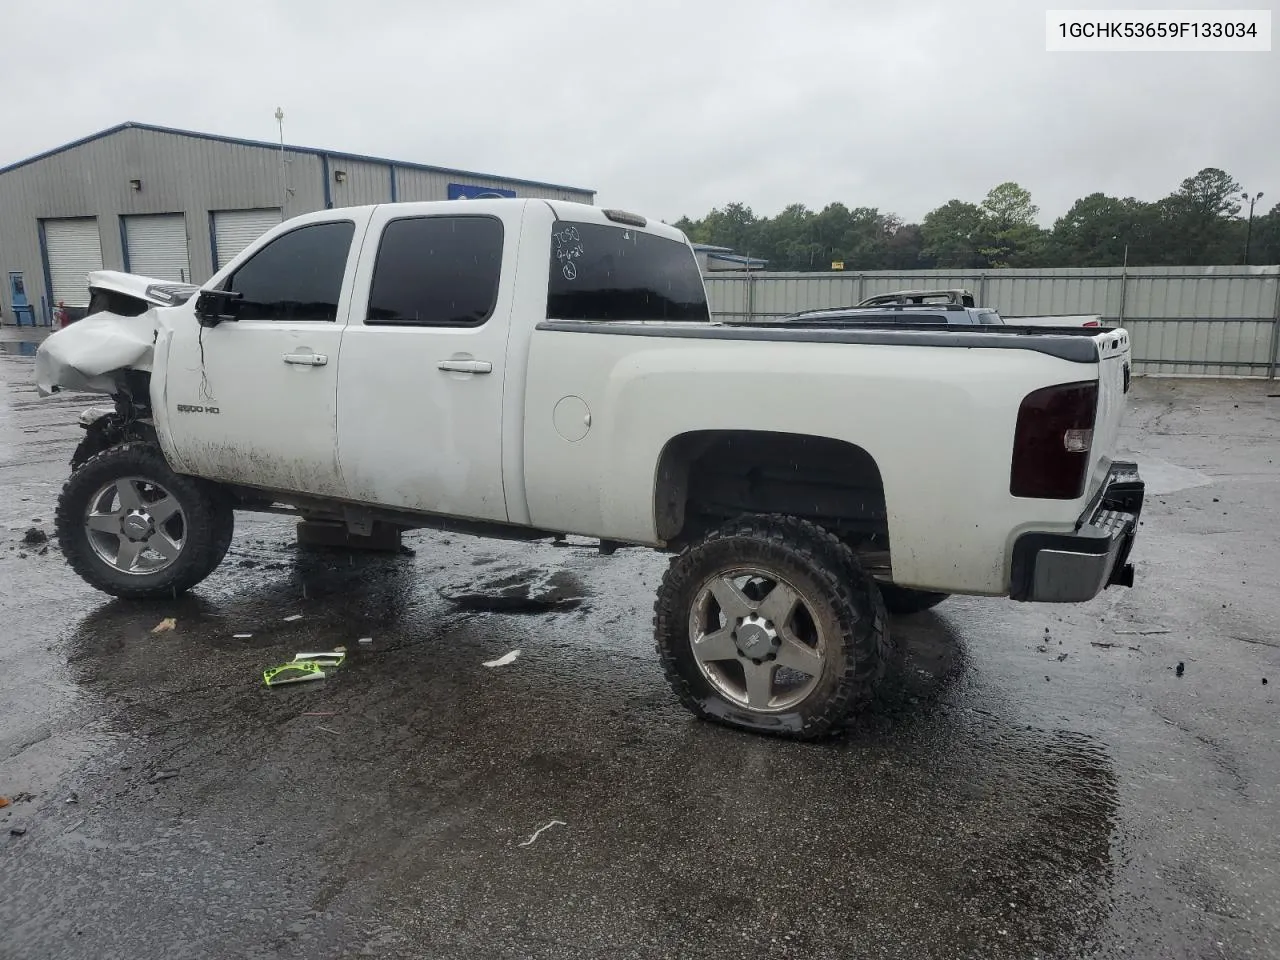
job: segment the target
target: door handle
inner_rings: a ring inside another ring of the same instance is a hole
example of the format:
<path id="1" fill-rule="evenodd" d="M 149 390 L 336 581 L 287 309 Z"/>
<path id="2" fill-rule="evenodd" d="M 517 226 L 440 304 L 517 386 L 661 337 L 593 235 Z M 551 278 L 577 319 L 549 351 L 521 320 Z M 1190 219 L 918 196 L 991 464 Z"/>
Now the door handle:
<path id="1" fill-rule="evenodd" d="M 316 366 L 323 366 L 327 364 L 328 360 L 327 355 L 310 353 L 294 353 L 283 355 L 283 362 L 290 364 Z"/>
<path id="2" fill-rule="evenodd" d="M 478 374 L 488 374 L 492 372 L 492 363 L 487 361 L 454 359 L 441 361 L 437 365 L 438 369 L 442 371 Z"/>

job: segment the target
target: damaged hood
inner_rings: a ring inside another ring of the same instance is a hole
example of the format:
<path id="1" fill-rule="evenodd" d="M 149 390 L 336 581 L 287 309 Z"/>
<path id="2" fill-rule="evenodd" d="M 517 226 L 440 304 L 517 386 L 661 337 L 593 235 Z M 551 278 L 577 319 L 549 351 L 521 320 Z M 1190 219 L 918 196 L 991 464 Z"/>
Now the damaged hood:
<path id="1" fill-rule="evenodd" d="M 141 275 L 108 270 L 91 271 L 87 276 L 90 291 L 106 291 L 122 294 L 156 306 L 172 306 L 184 303 L 199 290 L 199 286 L 190 283 L 167 281 Z"/>
<path id="2" fill-rule="evenodd" d="M 113 373 L 123 369 L 150 371 L 159 322 L 159 309 L 153 308 L 140 315 L 130 317 L 104 312 L 91 315 L 51 335 L 42 342 L 36 354 L 35 379 L 40 395 L 47 396 L 59 390 L 116 393 L 116 382 Z"/>
<path id="3" fill-rule="evenodd" d="M 151 308 L 134 317 L 102 310 L 56 332 L 43 341 L 36 354 L 35 379 L 41 397 L 62 390 L 113 394 L 117 388 L 115 372 L 127 369 L 151 372 L 153 348 L 167 308 L 183 304 L 199 290 L 197 286 L 115 271 L 99 270 L 87 275 L 91 295 L 100 292 L 121 294 L 141 304 L 149 304 Z"/>

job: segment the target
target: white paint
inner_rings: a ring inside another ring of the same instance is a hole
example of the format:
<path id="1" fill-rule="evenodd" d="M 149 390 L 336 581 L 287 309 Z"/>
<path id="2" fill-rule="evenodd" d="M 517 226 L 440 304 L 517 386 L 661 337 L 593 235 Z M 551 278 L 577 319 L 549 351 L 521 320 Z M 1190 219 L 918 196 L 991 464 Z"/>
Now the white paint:
<path id="1" fill-rule="evenodd" d="M 373 643 L 373 639 L 370 637 L 367 637 L 358 639 L 358 643 L 367 645 Z"/>
<path id="2" fill-rule="evenodd" d="M 490 668 L 505 666 L 515 662 L 521 652 L 518 648 L 494 660 L 483 662 L 482 666 Z"/>
<path id="3" fill-rule="evenodd" d="M 556 825 L 567 826 L 564 821 L 553 820 L 548 823 L 534 832 L 532 836 L 527 840 L 517 845 L 523 847 L 531 846 L 542 832 Z"/>
<path id="4" fill-rule="evenodd" d="M 254 636 L 250 633 L 240 633 L 236 634 L 233 634 L 233 639 L 248 639 Z"/>
<path id="5" fill-rule="evenodd" d="M 299 614 L 295 614 L 283 618 L 285 622 L 291 622 L 296 621 L 302 619 L 303 615 Z"/>
<path id="6" fill-rule="evenodd" d="M 523 474 L 531 523 L 539 528 L 648 544 L 656 543 L 654 479 L 663 450 L 674 437 L 694 430 L 757 430 L 835 438 L 866 449 L 876 461 L 884 483 L 895 581 L 905 585 L 951 593 L 1005 594 L 1012 543 L 1025 531 L 1069 532 L 1106 476 L 1125 407 L 1121 370 L 1130 350 L 1112 334 L 1093 337 L 1108 344 L 1102 364 L 1074 363 L 1030 351 L 897 345 L 881 346 L 810 342 L 760 342 L 569 333 L 541 330 L 532 333 L 524 403 Z M 1021 499 L 1009 494 L 1009 468 L 1020 399 L 1043 386 L 1097 378 L 1102 380 L 1089 483 L 1081 497 L 1068 501 Z M 596 427 L 575 443 L 566 442 L 547 413 L 569 393 L 589 406 Z"/>

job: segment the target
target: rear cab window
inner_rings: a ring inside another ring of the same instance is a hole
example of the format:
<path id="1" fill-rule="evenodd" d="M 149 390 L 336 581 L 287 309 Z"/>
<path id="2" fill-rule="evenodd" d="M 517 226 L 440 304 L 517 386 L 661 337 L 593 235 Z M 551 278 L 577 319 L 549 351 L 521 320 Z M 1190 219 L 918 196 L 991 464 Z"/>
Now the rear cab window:
<path id="1" fill-rule="evenodd" d="M 557 220 L 552 227 L 546 318 L 554 320 L 596 321 L 711 321 L 701 274 L 693 251 L 684 243 L 630 227 Z"/>

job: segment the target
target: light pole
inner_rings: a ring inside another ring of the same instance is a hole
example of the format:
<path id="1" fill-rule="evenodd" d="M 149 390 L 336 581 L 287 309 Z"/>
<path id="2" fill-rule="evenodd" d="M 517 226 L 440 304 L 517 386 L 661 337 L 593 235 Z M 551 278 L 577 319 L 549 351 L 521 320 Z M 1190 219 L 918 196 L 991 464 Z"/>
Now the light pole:
<path id="1" fill-rule="evenodd" d="M 1242 199 L 1249 203 L 1249 211 L 1244 259 L 1244 264 L 1248 266 L 1250 254 L 1252 223 L 1254 212 L 1254 208 L 1257 201 L 1263 197 L 1263 193 L 1260 191 L 1251 197 L 1247 191 L 1242 194 Z"/>
<path id="2" fill-rule="evenodd" d="M 1124 246 L 1122 267 L 1127 271 L 1127 266 L 1129 251 L 1129 243 L 1125 242 Z M 1120 235 L 1113 235 L 1111 240 L 1120 240 Z"/>
<path id="3" fill-rule="evenodd" d="M 279 166 L 281 197 L 281 218 L 285 219 L 285 208 L 288 190 L 287 186 L 285 164 L 285 154 L 283 130 L 284 111 L 278 106 L 274 115 L 278 125 L 280 146 Z"/>

